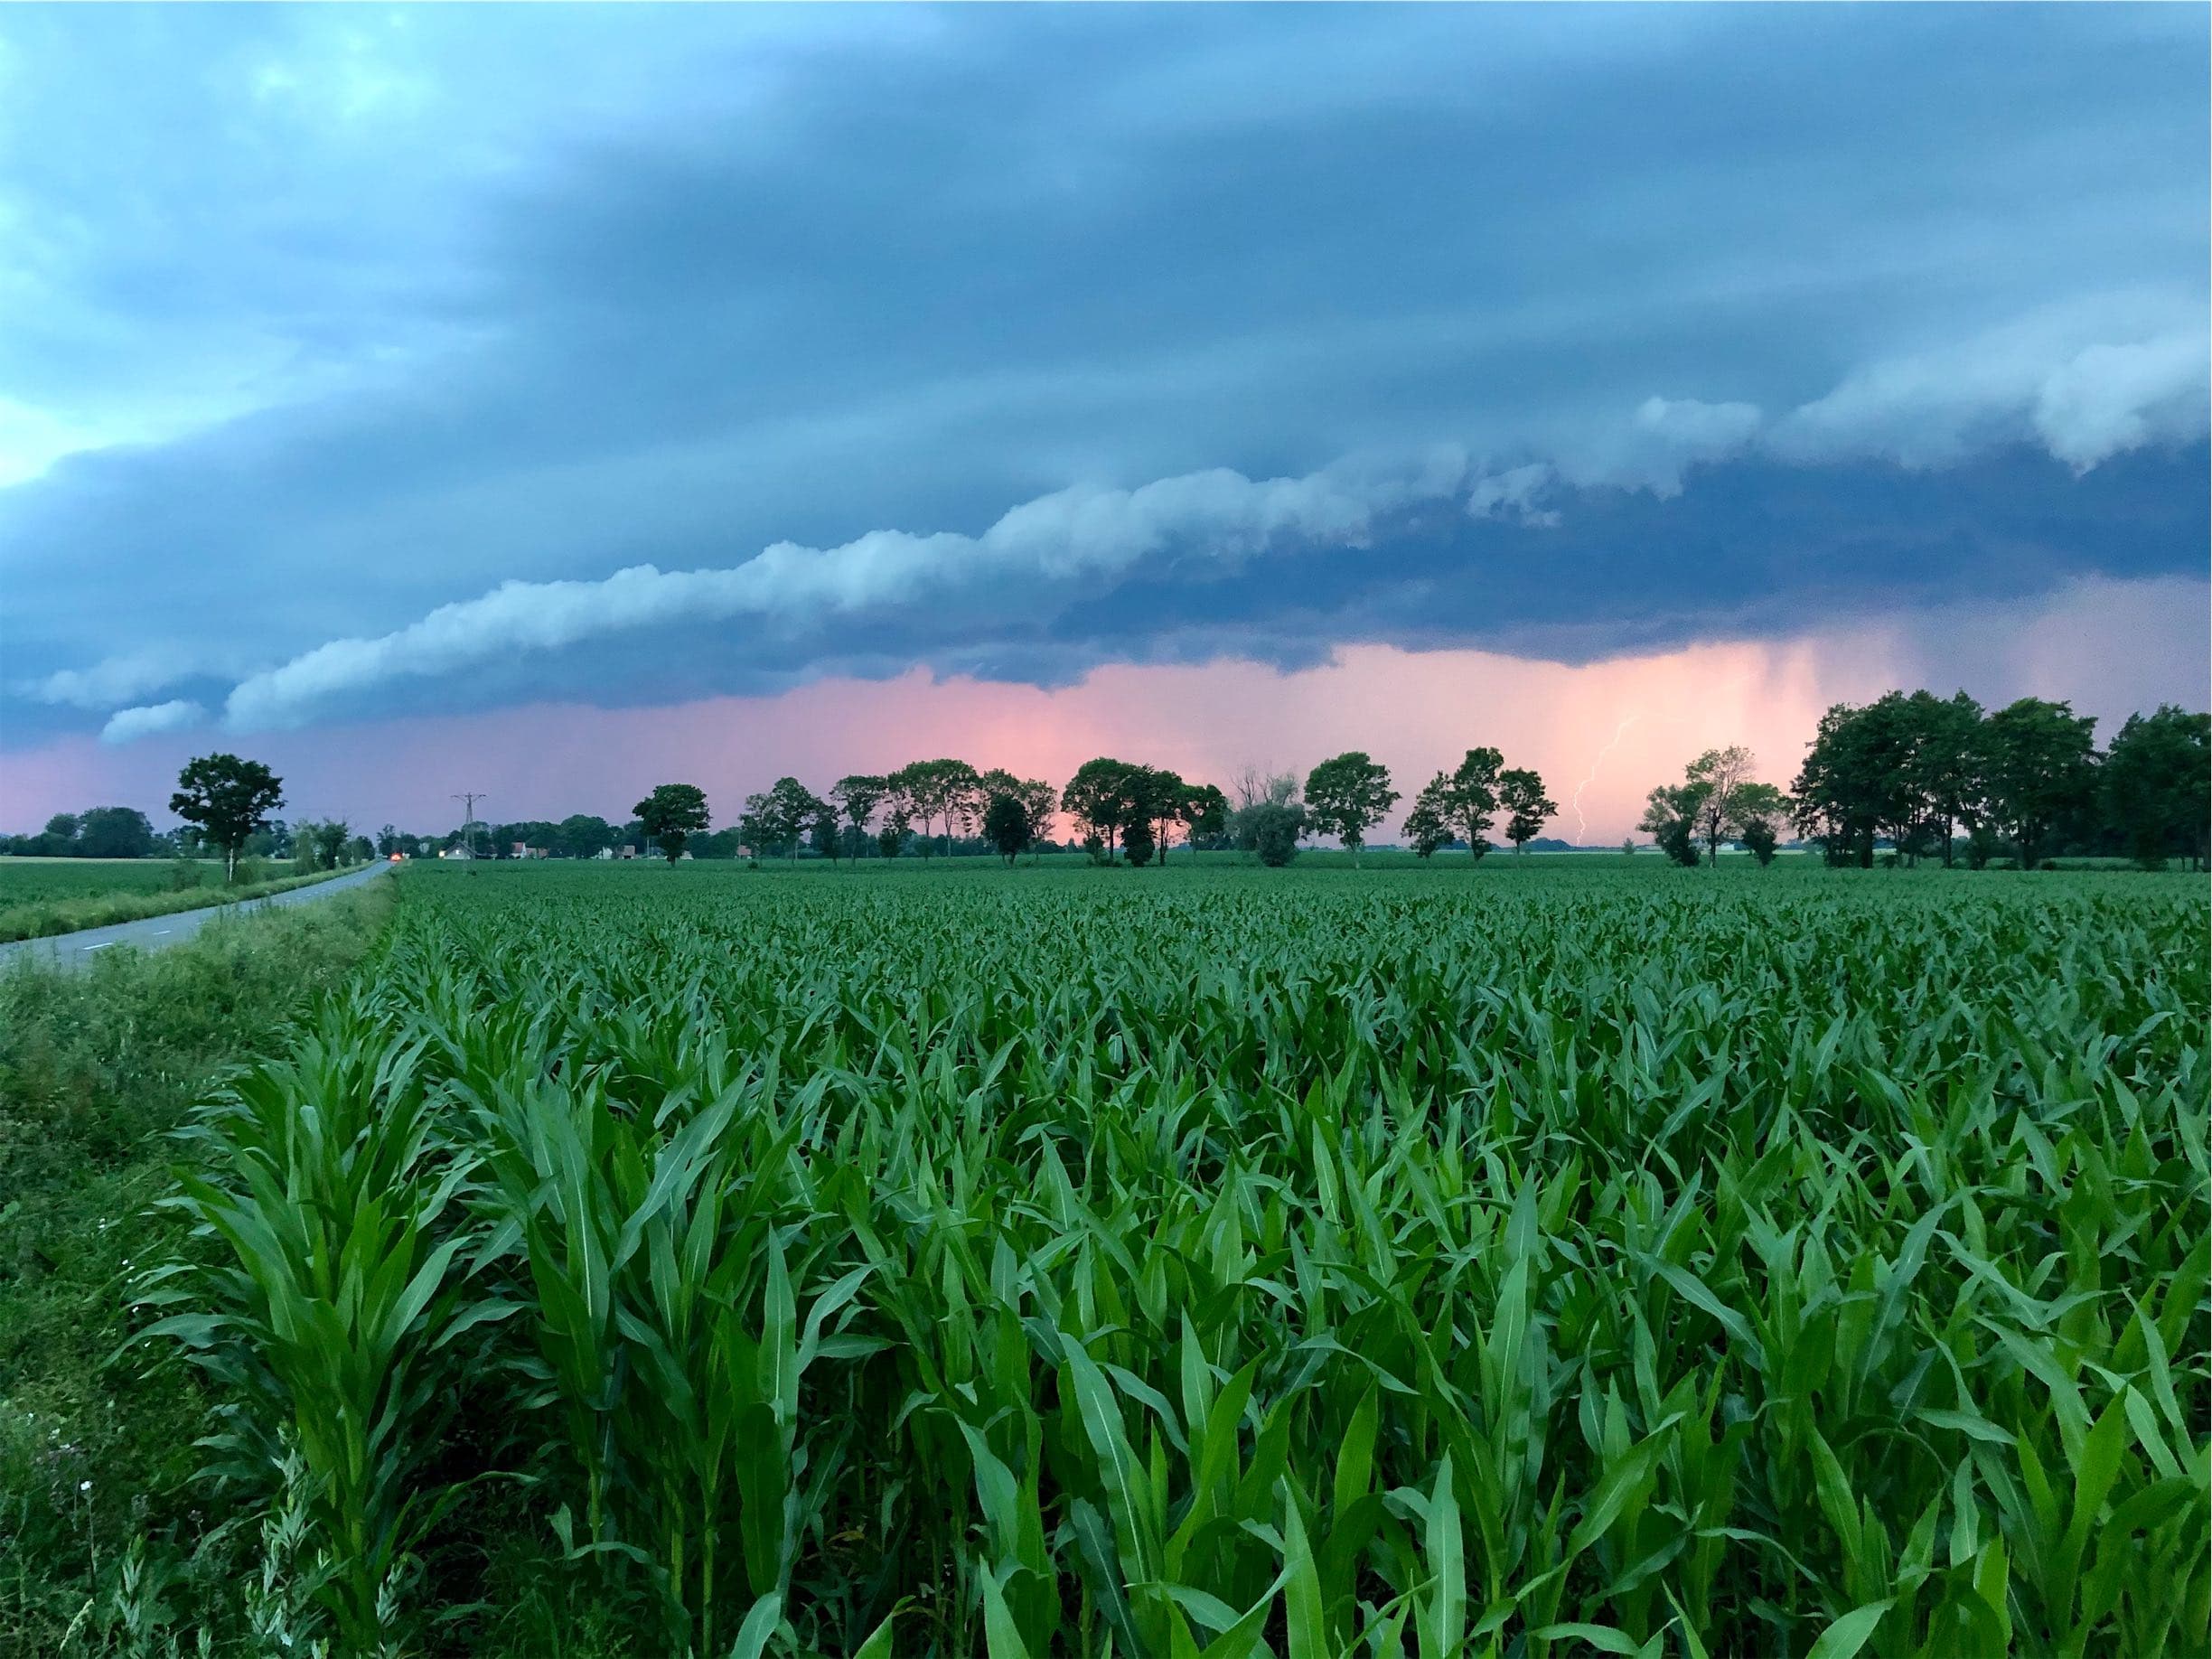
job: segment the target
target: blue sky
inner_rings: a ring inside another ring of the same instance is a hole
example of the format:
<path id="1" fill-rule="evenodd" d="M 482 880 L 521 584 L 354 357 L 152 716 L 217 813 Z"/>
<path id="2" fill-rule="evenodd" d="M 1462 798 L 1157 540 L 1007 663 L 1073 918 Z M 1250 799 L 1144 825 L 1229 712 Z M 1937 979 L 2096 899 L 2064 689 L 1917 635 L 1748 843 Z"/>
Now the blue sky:
<path id="1" fill-rule="evenodd" d="M 0 759 L 78 741 L 224 740 L 552 701 L 627 708 L 911 671 L 1064 687 L 1110 663 L 1322 663 L 1349 645 L 1497 651 L 1566 663 L 2062 593 L 2072 584 L 2204 578 L 2207 558 L 2207 14 L 2201 7 L 709 9 L 10 8 L 0 23 Z M 2167 642 L 2174 697 L 2202 703 L 2202 628 Z"/>

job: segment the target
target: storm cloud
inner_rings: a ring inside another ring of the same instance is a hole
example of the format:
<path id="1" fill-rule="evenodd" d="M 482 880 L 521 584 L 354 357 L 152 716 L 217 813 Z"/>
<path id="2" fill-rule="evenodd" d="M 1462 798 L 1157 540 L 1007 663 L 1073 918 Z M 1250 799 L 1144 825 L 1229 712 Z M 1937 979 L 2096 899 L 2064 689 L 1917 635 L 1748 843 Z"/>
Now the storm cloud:
<path id="1" fill-rule="evenodd" d="M 1844 612 L 2056 592 L 2078 579 L 2202 573 L 2207 527 L 2207 18 L 2182 9 L 1502 8 L 1273 11 L 28 12 L 0 15 L 0 745 L 211 727 L 243 732 L 555 698 L 614 705 L 912 670 L 1063 685 L 1101 664 L 1234 657 L 1298 666 L 1352 642 L 1517 649 L 1567 659 L 1799 629 Z"/>

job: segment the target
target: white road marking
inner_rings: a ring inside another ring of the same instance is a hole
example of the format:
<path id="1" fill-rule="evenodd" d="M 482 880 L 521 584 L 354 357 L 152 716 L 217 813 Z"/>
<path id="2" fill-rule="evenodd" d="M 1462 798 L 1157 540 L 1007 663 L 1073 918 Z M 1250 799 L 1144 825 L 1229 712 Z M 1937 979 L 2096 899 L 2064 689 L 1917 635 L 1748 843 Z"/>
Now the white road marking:
<path id="1" fill-rule="evenodd" d="M 174 930 L 155 930 L 153 936 L 165 936 Z"/>
<path id="2" fill-rule="evenodd" d="M 86 953 L 102 949 L 110 948 L 116 942 L 111 941 L 98 944 L 82 947 Z"/>

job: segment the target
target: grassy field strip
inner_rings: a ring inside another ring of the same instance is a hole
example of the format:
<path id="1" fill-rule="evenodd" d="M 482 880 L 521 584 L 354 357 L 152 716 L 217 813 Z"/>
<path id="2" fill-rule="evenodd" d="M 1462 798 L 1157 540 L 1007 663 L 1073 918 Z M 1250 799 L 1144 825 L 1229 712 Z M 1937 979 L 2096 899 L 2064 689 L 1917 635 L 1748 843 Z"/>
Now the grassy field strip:
<path id="1" fill-rule="evenodd" d="M 212 928 L 169 951 L 101 956 L 92 973 L 0 973 L 0 1654 L 142 1659 L 197 1653 L 196 1633 L 208 1629 L 218 1654 L 258 1653 L 232 1563 L 239 1538 L 192 1479 L 213 1395 L 188 1367 L 125 1345 L 134 1321 L 126 1289 L 134 1274 L 187 1244 L 185 1220 L 159 1203 L 173 1194 L 172 1131 L 213 1080 L 245 1057 L 286 1047 L 291 1020 L 351 975 L 394 905 L 389 883 L 290 908 L 249 928 Z"/>
<path id="2" fill-rule="evenodd" d="M 195 886 L 166 891 L 131 889 L 11 904 L 0 910 L 0 942 L 51 937 L 190 911 L 243 903 L 309 886 L 351 872 L 342 869 L 285 877 L 234 888 Z M 12 896 L 5 867 L 0 866 L 0 896 Z"/>

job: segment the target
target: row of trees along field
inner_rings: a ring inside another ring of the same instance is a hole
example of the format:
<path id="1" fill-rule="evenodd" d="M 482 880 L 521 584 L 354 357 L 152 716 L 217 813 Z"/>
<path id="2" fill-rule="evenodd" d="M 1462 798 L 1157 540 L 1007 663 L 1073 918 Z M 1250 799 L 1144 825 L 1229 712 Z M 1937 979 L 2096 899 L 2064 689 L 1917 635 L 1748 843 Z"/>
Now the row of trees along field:
<path id="1" fill-rule="evenodd" d="M 281 820 L 271 815 L 285 803 L 282 781 L 261 764 L 226 754 L 195 758 L 183 768 L 169 808 L 183 820 L 176 829 L 156 832 L 142 810 L 117 805 L 54 815 L 36 835 L 0 836 L 0 855 L 106 859 L 166 857 L 188 860 L 220 856 L 234 877 L 240 861 L 285 860 L 305 872 L 364 861 L 376 855 L 375 844 L 342 820 Z"/>
<path id="2" fill-rule="evenodd" d="M 1945 699 L 1918 689 L 1889 692 L 1864 706 L 1837 704 L 1826 712 L 1789 792 L 1755 778 L 1756 758 L 1741 745 L 1708 751 L 1688 765 L 1682 783 L 1654 788 L 1640 828 L 1681 863 L 1715 857 L 1723 840 L 1738 841 L 1765 863 L 1773 855 L 1780 825 L 1791 824 L 1832 864 L 1871 867 L 1879 844 L 1906 864 L 1938 855 L 1947 867 L 1962 857 L 1974 869 L 2002 859 L 2032 869 L 2053 855 L 2128 856 L 2150 868 L 2179 857 L 2202 867 L 2212 827 L 2212 717 L 2168 705 L 2128 717 L 2106 752 L 2095 746 L 2095 717 L 2076 716 L 2067 703 L 2025 698 L 1991 713 L 1963 690 Z"/>
<path id="3" fill-rule="evenodd" d="M 2007 854 L 2025 868 L 2054 851 L 2124 853 L 2149 866 L 2179 857 L 2203 865 L 2212 808 L 2212 717 L 2169 705 L 2128 717 L 2104 753 L 2095 747 L 2094 717 L 2076 716 L 2067 703 L 2027 698 L 1991 713 L 1963 690 L 1947 699 L 1919 690 L 1890 692 L 1862 708 L 1839 704 L 1827 710 L 1794 785 L 1795 823 L 1837 863 L 1871 864 L 1876 839 L 1886 839 L 1907 859 L 1939 853 L 1949 865 L 1963 828 L 1965 857 L 1975 868 Z"/>
<path id="4" fill-rule="evenodd" d="M 1248 767 L 1233 781 L 1233 796 L 1216 784 L 1191 782 L 1172 770 L 1106 756 L 1086 762 L 1063 787 L 950 758 L 918 762 L 890 773 L 846 775 L 820 796 L 792 776 L 745 798 L 737 825 L 718 834 L 754 857 L 797 857 L 803 848 L 837 859 L 989 849 L 1008 860 L 1050 840 L 1054 817 L 1068 817 L 1080 837 L 1073 845 L 1099 861 L 1143 866 L 1163 859 L 1179 834 L 1189 849 L 1242 848 L 1271 865 L 1286 864 L 1308 835 L 1333 835 L 1357 856 L 1401 797 L 1386 766 L 1354 750 L 1320 763 L 1304 779 Z M 1490 849 L 1486 833 L 1503 812 L 1507 839 L 1521 849 L 1558 810 L 1534 770 L 1504 768 L 1499 750 L 1476 747 L 1452 772 L 1439 772 L 1419 794 L 1405 830 L 1422 857 L 1463 840 L 1476 858 Z M 708 802 L 696 785 L 665 784 L 637 806 L 636 830 L 671 860 L 689 849 L 711 856 Z"/>
<path id="5" fill-rule="evenodd" d="M 596 816 L 465 826 L 440 836 L 405 835 L 388 823 L 372 841 L 340 820 L 286 822 L 270 815 L 284 803 L 281 781 L 260 764 L 224 754 L 193 759 L 170 803 L 184 826 L 159 835 L 136 809 L 117 807 L 55 816 L 40 835 L 0 838 L 0 853 L 131 858 L 162 853 L 284 858 L 313 868 L 374 857 L 451 850 L 590 858 L 618 848 L 668 856 L 855 858 L 992 852 L 1008 859 L 1052 841 L 1054 820 L 1064 813 L 1094 859 L 1142 866 L 1164 858 L 1178 832 L 1190 849 L 1239 848 L 1279 866 L 1311 835 L 1333 836 L 1358 857 L 1401 798 L 1386 766 L 1354 750 L 1319 763 L 1304 777 L 1246 767 L 1225 791 L 1165 769 L 1105 756 L 1086 762 L 1063 787 L 950 758 L 917 761 L 884 774 L 847 774 L 820 796 L 792 776 L 745 798 L 736 824 L 713 831 L 706 794 L 694 784 L 661 785 L 618 827 Z M 1871 865 L 1881 843 L 1903 860 L 2010 860 L 2029 868 L 2053 854 L 2127 855 L 2150 867 L 2177 857 L 2204 865 L 2212 815 L 2212 717 L 2169 705 L 2128 718 L 2105 753 L 2095 748 L 2094 717 L 2076 716 L 2067 703 L 2024 698 L 1992 714 L 1963 690 L 1945 699 L 1919 689 L 1828 709 L 1789 792 L 1757 778 L 1755 755 L 1739 745 L 1708 751 L 1688 764 L 1682 782 L 1653 788 L 1639 829 L 1680 863 L 1697 865 L 1734 841 L 1767 863 L 1790 826 L 1837 864 Z M 1521 852 L 1559 810 L 1539 774 L 1485 745 L 1420 787 L 1401 825 L 1407 845 L 1423 858 L 1456 845 L 1480 859 L 1495 830 Z"/>
<path id="6" fill-rule="evenodd" d="M 156 831 L 143 811 L 120 805 L 53 815 L 40 833 L 0 836 L 0 856 L 123 859 L 222 856 L 223 847 L 193 824 Z M 391 851 L 342 820 L 287 820 L 271 817 L 240 839 L 239 858 L 293 862 L 305 858 L 323 858 L 335 838 L 335 855 L 351 863 Z"/>

